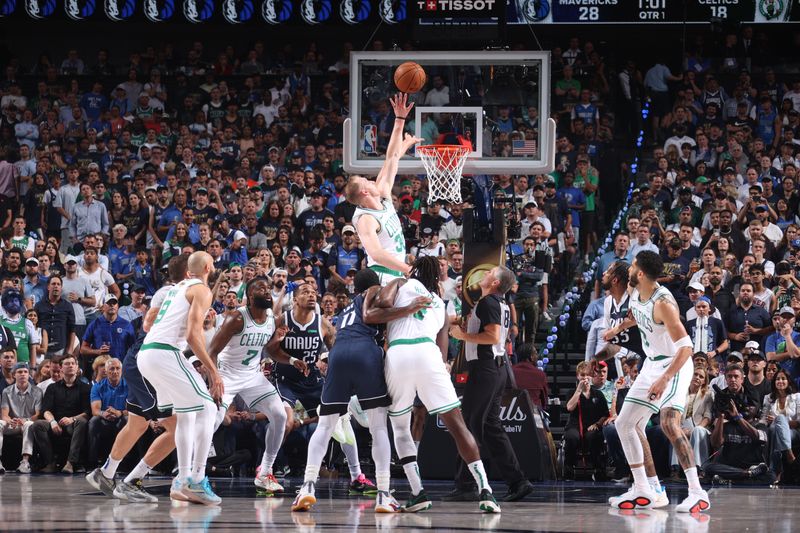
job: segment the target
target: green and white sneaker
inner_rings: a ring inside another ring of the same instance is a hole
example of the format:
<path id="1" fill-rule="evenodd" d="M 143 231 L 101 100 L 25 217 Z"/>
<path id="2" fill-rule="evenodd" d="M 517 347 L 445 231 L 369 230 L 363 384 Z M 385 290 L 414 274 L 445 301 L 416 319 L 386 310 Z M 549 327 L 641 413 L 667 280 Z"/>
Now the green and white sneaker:
<path id="1" fill-rule="evenodd" d="M 487 513 L 500 513 L 501 511 L 500 507 L 497 503 L 492 493 L 487 490 L 488 489 L 483 489 L 480 493 L 479 504 L 479 508 L 482 512 Z"/>
<path id="2" fill-rule="evenodd" d="M 412 495 L 406 503 L 401 509 L 402 512 L 415 513 L 428 510 L 432 507 L 432 503 L 423 489 L 416 495 Z"/>
<path id="3" fill-rule="evenodd" d="M 145 489 L 141 479 L 136 479 L 129 483 L 122 481 L 117 484 L 113 492 L 114 497 L 116 498 L 134 503 L 157 503 L 159 498 L 147 492 Z"/>

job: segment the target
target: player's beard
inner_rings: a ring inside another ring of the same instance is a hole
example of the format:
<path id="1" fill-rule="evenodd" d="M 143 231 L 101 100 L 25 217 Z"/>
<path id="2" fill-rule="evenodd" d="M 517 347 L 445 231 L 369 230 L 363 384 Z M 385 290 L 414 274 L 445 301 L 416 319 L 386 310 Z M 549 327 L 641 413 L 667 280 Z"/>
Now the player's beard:
<path id="1" fill-rule="evenodd" d="M 268 309 L 272 307 L 272 299 L 262 296 L 253 296 L 252 302 L 254 306 L 258 309 Z"/>
<path id="2" fill-rule="evenodd" d="M 629 278 L 629 286 L 633 288 L 635 288 L 638 286 L 639 282 L 638 278 L 634 275 Z"/>

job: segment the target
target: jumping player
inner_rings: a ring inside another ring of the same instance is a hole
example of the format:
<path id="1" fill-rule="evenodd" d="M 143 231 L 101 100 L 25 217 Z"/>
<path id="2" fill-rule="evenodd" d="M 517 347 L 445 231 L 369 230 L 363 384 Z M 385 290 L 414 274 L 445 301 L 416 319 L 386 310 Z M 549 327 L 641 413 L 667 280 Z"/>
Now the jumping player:
<path id="1" fill-rule="evenodd" d="M 177 416 L 175 437 L 178 463 L 178 474 L 170 487 L 170 497 L 175 500 L 217 505 L 222 500 L 213 491 L 205 474 L 206 461 L 210 449 L 217 408 L 216 402 L 220 401 L 224 392 L 224 387 L 216 367 L 206 351 L 203 323 L 212 301 L 211 292 L 207 285 L 208 276 L 214 271 L 213 258 L 205 252 L 196 252 L 190 255 L 188 262 L 189 278 L 172 287 L 168 293 L 139 353 L 138 364 L 141 375 L 152 384 L 159 396 L 159 409 L 171 405 Z M 181 353 L 187 344 L 205 368 L 209 386 L 208 388 L 197 371 Z"/>
<path id="2" fill-rule="evenodd" d="M 431 299 L 429 306 L 409 315 L 389 322 L 387 326 L 387 338 L 389 346 L 385 361 L 385 372 L 388 391 L 392 401 L 389 414 L 394 434 L 395 447 L 411 487 L 411 497 L 403 509 L 412 512 L 429 509 L 432 503 L 423 489 L 416 458 L 417 451 L 411 432 L 411 411 L 417 394 L 429 413 L 438 415 L 454 438 L 459 453 L 476 482 L 480 494 L 479 509 L 487 513 L 500 512 L 500 508 L 494 499 L 475 439 L 466 426 L 460 410 L 460 403 L 445 365 L 447 358 L 449 322 L 445 318 L 445 308 L 439 293 L 439 265 L 437 257 L 421 257 L 413 264 L 409 280 L 395 280 L 381 290 L 378 300 L 369 304 L 384 308 L 398 308 L 410 305 L 420 296 Z"/>
<path id="3" fill-rule="evenodd" d="M 292 511 L 307 511 L 316 503 L 315 488 L 322 458 L 339 417 L 347 412 L 349 400 L 353 394 L 357 396 L 362 409 L 366 412 L 372 437 L 372 453 L 376 468 L 377 495 L 375 509 L 379 513 L 394 512 L 398 510 L 398 505 L 390 493 L 390 463 L 391 451 L 386 420 L 387 408 L 391 403 L 386 388 L 383 365 L 382 332 L 376 325 L 420 311 L 432 301 L 422 295 L 403 308 L 387 309 L 375 307 L 366 310 L 365 300 L 374 299 L 380 288 L 379 275 L 371 269 L 358 271 L 354 280 L 356 295 L 350 305 L 340 313 L 337 328 L 336 342 L 330 352 L 328 360 L 328 370 L 321 396 L 318 426 L 309 443 L 308 456 L 304 482 L 292 506 Z"/>
<path id="4" fill-rule="evenodd" d="M 266 432 L 264 452 L 259 470 L 254 480 L 256 486 L 272 493 L 284 491 L 271 471 L 283 439 L 286 421 L 286 413 L 276 389 L 264 376 L 260 367 L 262 349 L 272 339 L 275 332 L 275 320 L 272 313 L 272 303 L 268 280 L 261 276 L 248 282 L 245 292 L 247 304 L 229 314 L 211 342 L 208 354 L 217 364 L 225 389 L 216 425 L 221 424 L 225 411 L 238 393 L 250 409 L 256 409 L 266 415 L 270 422 Z"/>
<path id="5" fill-rule="evenodd" d="M 368 267 L 375 270 L 384 286 L 391 280 L 407 274 L 410 269 L 406 262 L 406 246 L 401 224 L 392 203 L 391 193 L 398 167 L 399 159 L 415 144 L 423 140 L 409 135 L 404 137 L 403 130 L 406 118 L 415 104 L 407 102 L 407 94 L 399 93 L 390 100 L 395 116 L 395 121 L 386 153 L 386 158 L 382 168 L 374 182 L 360 176 L 350 176 L 345 189 L 345 194 L 349 202 L 357 206 L 352 219 L 368 258 Z"/>
<path id="6" fill-rule="evenodd" d="M 672 445 L 684 470 L 689 487 L 688 497 L 675 509 L 679 512 L 696 513 L 710 508 L 710 499 L 700 485 L 691 446 L 681 427 L 681 414 L 684 410 L 689 386 L 693 376 L 692 343 L 680 320 L 677 304 L 669 291 L 656 282 L 663 269 L 663 260 L 653 251 L 643 251 L 638 253 L 629 270 L 630 308 L 633 319 L 626 320 L 615 329 L 622 330 L 636 324 L 640 333 L 644 354 L 647 358 L 638 377 L 628 393 L 615 424 L 634 479 L 633 487 L 622 495 L 609 499 L 610 506 L 621 509 L 651 508 L 659 496 L 649 484 L 645 464 L 645 451 L 649 457 L 649 449 L 645 450 L 637 431 L 643 431 L 653 413 L 660 413 L 661 426 Z"/>
<path id="7" fill-rule="evenodd" d="M 304 424 L 303 420 L 295 422 L 293 409 L 298 400 L 309 414 L 313 413 L 317 416 L 323 387 L 324 380 L 319 368 L 323 354 L 333 345 L 336 334 L 334 327 L 317 310 L 317 291 L 314 285 L 304 282 L 293 291 L 294 299 L 293 309 L 285 312 L 276 319 L 276 328 L 286 331 L 284 336 L 282 330 L 277 336 L 281 342 L 271 343 L 266 347 L 269 354 L 276 363 L 274 374 L 278 391 L 285 404 L 287 415 L 286 435 L 293 429 L 295 423 Z M 363 492 L 375 486 L 361 472 L 356 446 L 342 443 L 342 448 L 347 458 L 351 476 L 350 489 L 355 492 Z"/>
<path id="8" fill-rule="evenodd" d="M 123 375 L 128 387 L 127 408 L 129 415 L 126 425 L 118 434 L 107 459 L 103 466 L 89 473 L 85 478 L 96 490 L 100 490 L 107 496 L 132 502 L 147 503 L 157 502 L 157 498 L 146 491 L 142 483 L 142 479 L 148 471 L 165 459 L 175 447 L 175 417 L 170 408 L 159 410 L 157 395 L 152 386 L 142 377 L 137 365 L 138 354 L 146 334 L 141 334 L 138 340 L 129 350 L 123 362 Z M 181 255 L 171 258 L 168 264 L 169 284 L 159 289 L 154 295 L 142 328 L 145 333 L 149 331 L 159 311 L 165 297 L 173 285 L 185 279 L 187 275 L 188 256 Z M 114 479 L 118 466 L 148 428 L 148 421 L 156 421 L 165 429 L 151 444 L 145 455 L 123 481 L 115 483 Z"/>

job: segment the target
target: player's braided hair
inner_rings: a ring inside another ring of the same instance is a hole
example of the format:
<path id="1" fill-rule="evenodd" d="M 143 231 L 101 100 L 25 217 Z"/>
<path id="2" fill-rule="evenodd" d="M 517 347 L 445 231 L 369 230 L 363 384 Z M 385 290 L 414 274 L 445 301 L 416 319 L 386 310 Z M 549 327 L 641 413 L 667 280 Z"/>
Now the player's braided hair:
<path id="1" fill-rule="evenodd" d="M 421 282 L 426 289 L 430 292 L 439 295 L 439 261 L 437 257 L 431 256 L 425 256 L 417 258 L 413 265 L 410 273 L 410 277 Z"/>

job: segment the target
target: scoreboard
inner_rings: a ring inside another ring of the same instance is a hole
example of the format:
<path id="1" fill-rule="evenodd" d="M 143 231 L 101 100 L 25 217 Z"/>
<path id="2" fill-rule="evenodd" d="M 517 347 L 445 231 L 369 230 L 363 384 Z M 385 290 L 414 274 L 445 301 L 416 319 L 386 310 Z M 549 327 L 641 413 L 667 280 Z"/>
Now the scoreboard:
<path id="1" fill-rule="evenodd" d="M 706 24 L 712 21 L 726 23 L 777 23 L 800 22 L 800 0 L 408 0 L 412 16 L 424 24 L 444 19 L 454 22 L 471 20 L 480 24 L 496 23 L 504 8 L 505 18 L 509 24 L 632 24 L 650 23 L 671 24 Z"/>
<path id="2" fill-rule="evenodd" d="M 637 24 L 650 22 L 672 24 L 699 24 L 714 21 L 765 23 L 800 22 L 800 0 L 510 0 L 507 5 L 507 16 L 510 23 L 524 24 L 530 23 L 579 24 Z"/>

